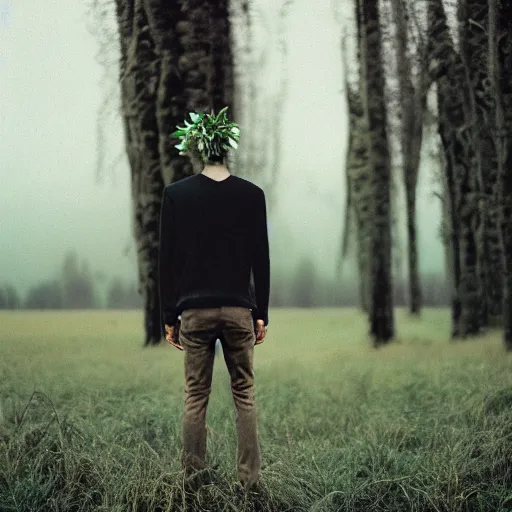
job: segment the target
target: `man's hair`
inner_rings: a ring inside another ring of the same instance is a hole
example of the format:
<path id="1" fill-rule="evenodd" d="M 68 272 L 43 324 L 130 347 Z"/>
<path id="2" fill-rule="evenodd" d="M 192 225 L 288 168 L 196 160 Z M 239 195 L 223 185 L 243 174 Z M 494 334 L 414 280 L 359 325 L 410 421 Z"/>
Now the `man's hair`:
<path id="1" fill-rule="evenodd" d="M 214 154 L 213 154 L 209 156 L 207 160 L 204 160 L 204 163 L 209 164 L 218 164 L 222 163 L 227 156 L 227 151 L 220 155 Z"/>
<path id="2" fill-rule="evenodd" d="M 172 137 L 180 139 L 180 143 L 175 146 L 180 151 L 180 155 L 197 154 L 204 163 L 218 163 L 223 161 L 226 157 L 229 150 L 237 148 L 240 134 L 239 126 L 235 123 L 228 120 L 226 113 L 228 107 L 224 107 L 216 116 L 213 112 L 209 114 L 202 113 L 198 114 L 193 112 L 189 114 L 192 122 L 184 121 L 185 127 L 177 126 L 177 130 L 171 134 Z"/>

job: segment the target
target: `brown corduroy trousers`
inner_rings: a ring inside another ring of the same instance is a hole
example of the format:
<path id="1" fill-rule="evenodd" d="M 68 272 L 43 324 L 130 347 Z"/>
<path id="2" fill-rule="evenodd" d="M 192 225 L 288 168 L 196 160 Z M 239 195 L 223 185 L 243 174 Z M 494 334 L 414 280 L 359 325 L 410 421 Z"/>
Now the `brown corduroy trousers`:
<path id="1" fill-rule="evenodd" d="M 222 307 L 187 309 L 182 312 L 179 333 L 179 343 L 184 347 L 185 369 L 185 401 L 183 423 L 183 449 L 182 464 L 186 472 L 190 473 L 207 467 L 205 462 L 206 450 L 206 412 L 211 388 L 216 339 L 221 341 L 225 361 L 231 380 L 231 386 L 236 412 L 237 442 L 237 462 L 238 480 L 248 488 L 259 481 L 261 461 L 257 424 L 257 410 L 254 398 L 254 383 L 253 356 L 256 338 L 251 310 L 244 307 L 224 306 Z"/>

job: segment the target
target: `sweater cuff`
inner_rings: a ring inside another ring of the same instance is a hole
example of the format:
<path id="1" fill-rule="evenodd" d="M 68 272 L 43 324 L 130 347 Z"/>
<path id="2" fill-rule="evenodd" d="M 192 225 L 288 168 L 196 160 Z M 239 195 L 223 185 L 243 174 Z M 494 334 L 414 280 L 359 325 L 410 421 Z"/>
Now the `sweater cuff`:
<path id="1" fill-rule="evenodd" d="M 267 326 L 269 321 L 268 318 L 268 314 L 267 312 L 263 313 L 258 310 L 257 308 L 253 308 L 252 314 L 254 322 L 256 322 L 256 320 L 262 320 L 264 321 L 264 325 Z"/>
<path id="2" fill-rule="evenodd" d="M 171 326 L 174 326 L 177 322 L 178 318 L 177 311 L 175 310 L 168 310 L 163 313 L 163 318 L 164 324 Z"/>

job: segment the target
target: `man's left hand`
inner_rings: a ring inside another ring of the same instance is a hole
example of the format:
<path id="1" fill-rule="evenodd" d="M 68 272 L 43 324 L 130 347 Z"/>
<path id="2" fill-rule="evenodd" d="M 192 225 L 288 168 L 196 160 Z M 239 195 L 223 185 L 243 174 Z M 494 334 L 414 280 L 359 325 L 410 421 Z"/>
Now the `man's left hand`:
<path id="1" fill-rule="evenodd" d="M 182 351 L 183 351 L 183 348 L 179 343 L 176 335 L 177 331 L 176 326 L 170 326 L 166 324 L 165 323 L 166 338 L 169 343 L 178 349 Z"/>

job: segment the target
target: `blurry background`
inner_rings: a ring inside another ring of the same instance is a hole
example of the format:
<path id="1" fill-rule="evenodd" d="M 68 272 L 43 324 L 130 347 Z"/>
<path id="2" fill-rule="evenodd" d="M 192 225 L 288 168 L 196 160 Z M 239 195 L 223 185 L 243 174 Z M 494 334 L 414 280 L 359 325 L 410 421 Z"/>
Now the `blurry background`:
<path id="1" fill-rule="evenodd" d="M 98 9 L 86 4 L 59 0 L 49 3 L 3 0 L 1 4 L 0 107 L 0 164 L 2 183 L 0 194 L 0 282 L 15 288 L 21 303 L 31 297 L 33 307 L 65 272 L 79 290 L 89 285 L 95 307 L 141 304 L 137 292 L 137 267 L 131 223 L 130 173 L 125 151 L 119 106 L 117 29 L 113 5 L 106 3 L 101 28 L 98 23 Z M 329 0 L 291 2 L 284 19 L 279 18 L 280 2 L 257 0 L 254 11 L 254 55 L 260 59 L 255 89 L 268 109 L 268 123 L 250 127 L 261 135 L 270 131 L 273 95 L 286 78 L 286 95 L 281 105 L 282 149 L 276 207 L 269 215 L 273 305 L 332 305 L 357 303 L 357 280 L 353 253 L 344 264 L 341 284 L 336 280 L 345 198 L 344 169 L 348 135 L 348 120 L 340 51 L 341 26 L 353 16 L 353 4 L 349 0 L 336 6 Z M 438 285 L 444 281 L 444 258 L 439 233 L 440 203 L 432 194 L 437 189 L 435 164 L 426 150 L 422 160 L 418 185 L 419 267 L 424 277 L 436 284 L 424 290 L 426 303 L 446 303 L 447 294 Z M 282 38 L 286 45 L 286 55 L 282 57 L 278 43 Z M 405 252 L 405 233 L 402 226 L 399 240 Z M 404 259 L 397 269 L 406 278 Z M 241 151 L 248 132 L 242 132 Z M 280 287 L 280 277 L 291 279 Z M 398 275 L 394 286 L 400 291 Z M 397 301 L 406 301 L 402 292 Z M 64 304 L 74 307 L 69 298 Z M 264 106 L 260 117 L 265 121 Z"/>

